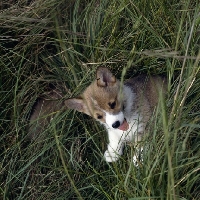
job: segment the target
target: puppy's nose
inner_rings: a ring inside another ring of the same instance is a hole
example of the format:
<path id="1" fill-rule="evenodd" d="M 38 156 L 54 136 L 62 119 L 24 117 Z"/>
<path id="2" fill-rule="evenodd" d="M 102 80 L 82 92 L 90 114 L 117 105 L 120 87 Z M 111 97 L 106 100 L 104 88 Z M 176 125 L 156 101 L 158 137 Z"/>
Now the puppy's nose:
<path id="1" fill-rule="evenodd" d="M 113 123 L 112 126 L 114 128 L 118 128 L 120 126 L 120 122 L 118 121 L 117 121 Z"/>

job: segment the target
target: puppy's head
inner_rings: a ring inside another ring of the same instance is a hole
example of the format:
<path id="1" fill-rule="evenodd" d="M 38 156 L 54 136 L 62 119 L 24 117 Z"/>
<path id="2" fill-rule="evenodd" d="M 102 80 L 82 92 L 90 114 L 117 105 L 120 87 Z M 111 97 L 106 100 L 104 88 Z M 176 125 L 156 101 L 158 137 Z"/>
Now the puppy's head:
<path id="1" fill-rule="evenodd" d="M 120 93 L 120 83 L 107 68 L 103 67 L 98 67 L 96 74 L 96 80 L 89 86 L 86 89 L 80 97 L 76 98 L 69 99 L 65 101 L 65 105 L 69 108 L 79 111 L 91 116 L 102 123 L 106 123 L 109 128 L 116 129 L 124 130 L 124 131 L 128 129 L 128 125 L 124 119 L 123 108 L 123 100 L 122 93 Z"/>

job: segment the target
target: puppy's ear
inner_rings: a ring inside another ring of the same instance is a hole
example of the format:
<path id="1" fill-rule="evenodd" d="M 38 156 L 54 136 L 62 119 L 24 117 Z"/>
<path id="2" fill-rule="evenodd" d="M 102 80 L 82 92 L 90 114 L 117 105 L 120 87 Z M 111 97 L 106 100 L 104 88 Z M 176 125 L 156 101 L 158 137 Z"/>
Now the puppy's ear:
<path id="1" fill-rule="evenodd" d="M 97 84 L 98 86 L 103 87 L 111 86 L 115 84 L 116 80 L 115 76 L 111 73 L 109 69 L 104 67 L 99 67 L 97 70 L 96 74 Z"/>
<path id="2" fill-rule="evenodd" d="M 80 112 L 85 112 L 85 104 L 83 99 L 81 98 L 73 98 L 65 100 L 65 104 L 68 108 L 76 110 Z"/>

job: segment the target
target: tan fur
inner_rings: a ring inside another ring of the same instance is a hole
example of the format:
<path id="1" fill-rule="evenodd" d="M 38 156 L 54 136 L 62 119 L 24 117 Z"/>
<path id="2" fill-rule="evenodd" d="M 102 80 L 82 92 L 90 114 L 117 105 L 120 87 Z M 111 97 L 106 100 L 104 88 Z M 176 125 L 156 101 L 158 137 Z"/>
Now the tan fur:
<path id="1" fill-rule="evenodd" d="M 108 74 L 107 76 L 112 79 L 112 82 L 105 86 L 105 82 L 101 81 L 103 78 L 100 73 L 97 73 L 97 76 L 95 81 L 88 87 L 86 89 L 82 94 L 81 96 L 76 99 L 69 99 L 65 101 L 66 106 L 69 108 L 75 109 L 80 112 L 84 112 L 84 113 L 93 117 L 97 119 L 98 115 L 100 115 L 104 117 L 99 121 L 105 122 L 105 116 L 102 110 L 115 114 L 116 113 L 121 109 L 121 103 L 119 91 L 120 89 L 120 82 L 117 80 L 112 75 L 112 77 Z M 109 103 L 114 103 L 112 102 L 116 102 L 116 104 L 115 109 L 111 109 L 109 105 Z M 107 68 L 103 68 L 104 70 L 108 70 Z M 79 105 L 82 104 L 82 107 Z"/>

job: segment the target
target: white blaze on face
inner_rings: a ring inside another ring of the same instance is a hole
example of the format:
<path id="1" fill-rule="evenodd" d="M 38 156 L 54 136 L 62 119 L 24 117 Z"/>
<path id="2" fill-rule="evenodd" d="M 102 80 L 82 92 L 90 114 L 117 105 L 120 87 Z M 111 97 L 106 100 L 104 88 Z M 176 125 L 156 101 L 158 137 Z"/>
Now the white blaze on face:
<path id="1" fill-rule="evenodd" d="M 118 122 L 120 123 L 119 126 L 123 123 L 124 119 L 124 115 L 123 112 L 119 112 L 119 113 L 114 115 L 107 112 L 105 112 L 106 114 L 106 123 L 110 128 L 114 128 L 113 125 Z"/>

